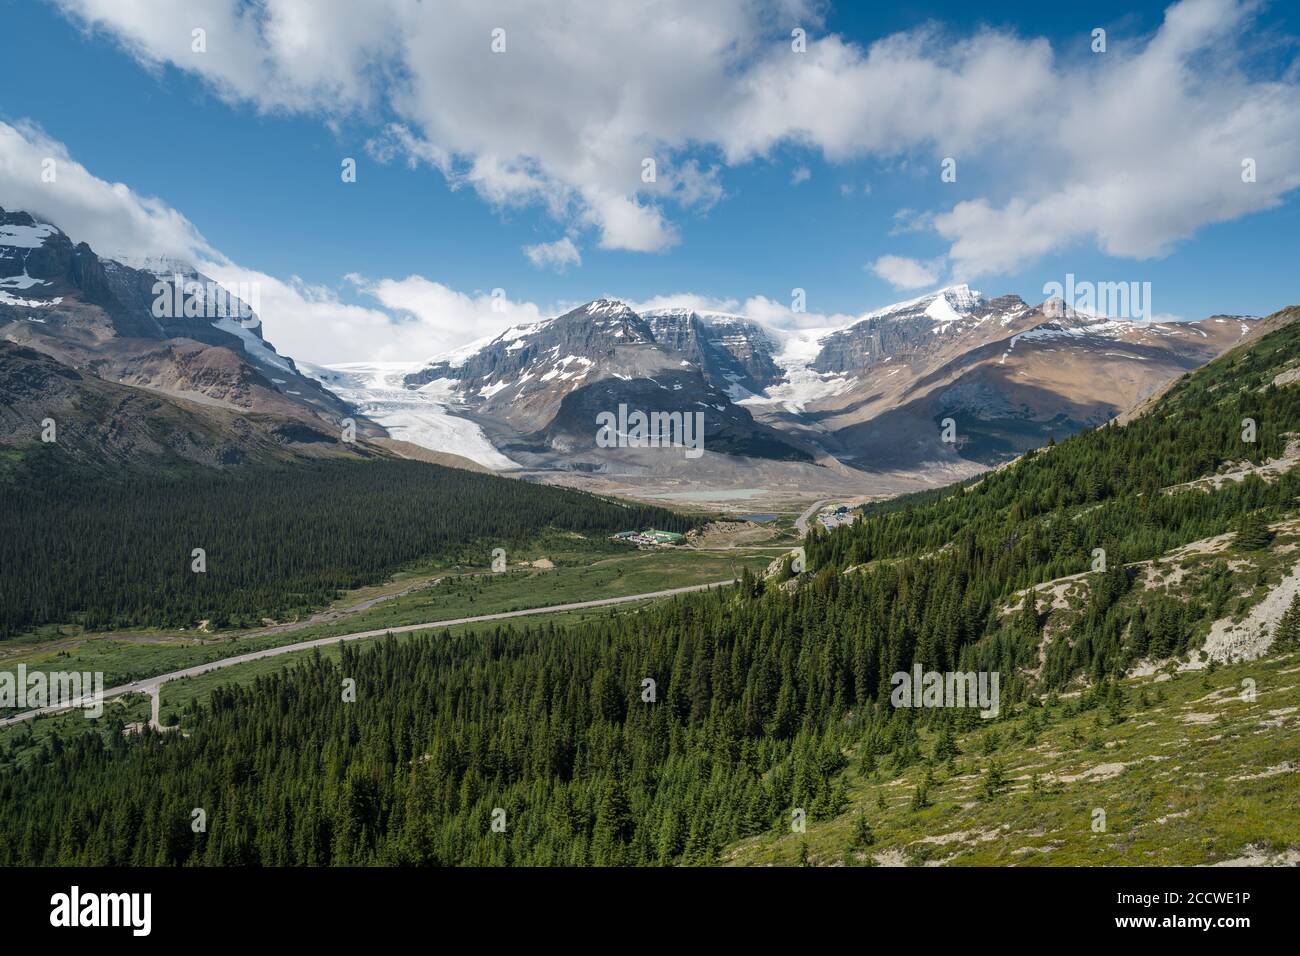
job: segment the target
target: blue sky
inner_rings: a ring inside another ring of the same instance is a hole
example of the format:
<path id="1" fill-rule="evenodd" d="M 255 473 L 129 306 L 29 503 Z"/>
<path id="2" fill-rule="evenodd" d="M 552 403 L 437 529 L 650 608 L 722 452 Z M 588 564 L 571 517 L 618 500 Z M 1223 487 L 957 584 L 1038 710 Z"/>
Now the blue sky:
<path id="1" fill-rule="evenodd" d="M 538 73 L 560 118 L 583 125 L 585 109 L 608 120 L 605 156 L 653 152 L 664 171 L 694 166 L 704 178 L 677 181 L 676 196 L 646 191 L 637 197 L 635 171 L 592 186 L 593 161 L 541 119 L 509 118 L 511 100 L 536 69 L 526 63 L 498 88 L 473 76 L 460 89 L 431 78 L 436 93 L 401 90 L 402 79 L 381 79 L 368 94 L 349 90 L 352 81 L 313 74 L 314 65 L 257 62 L 268 70 L 268 82 L 239 88 L 207 65 L 225 57 L 217 48 L 196 69 L 154 31 L 159 15 L 132 18 L 97 0 L 0 1 L 9 40 L 0 121 L 37 131 L 104 183 L 122 183 L 184 216 L 211 249 L 237 265 L 288 282 L 292 276 L 307 299 L 330 297 L 411 326 L 428 318 L 427 336 L 390 341 L 379 335 L 316 350 L 307 303 L 280 335 L 307 358 L 334 361 L 381 341 L 379 356 L 421 358 L 404 349 L 452 345 L 492 330 L 501 317 L 482 316 L 473 302 L 501 287 L 524 317 L 608 293 L 636 301 L 685 293 L 743 310 L 755 297 L 774 303 L 769 319 L 797 325 L 799 318 L 780 314 L 794 287 L 806 289 L 809 312 L 844 317 L 959 280 L 992 294 L 1014 292 L 1038 302 L 1044 284 L 1070 273 L 1097 281 L 1151 281 L 1156 313 L 1198 318 L 1218 312 L 1262 314 L 1299 300 L 1295 6 L 1204 2 L 1199 30 L 1233 30 L 1228 50 L 1221 39 L 1192 45 L 1182 65 L 1232 73 L 1236 97 L 1220 102 L 1188 79 L 1187 99 L 1203 116 L 1252 115 L 1253 98 L 1264 96 L 1286 121 L 1261 123 L 1270 139 L 1228 123 L 1243 156 L 1261 153 L 1257 195 L 1273 191 L 1253 209 L 1233 191 L 1205 203 L 1205 211 L 1180 211 L 1223 184 L 1201 188 L 1196 177 L 1234 176 L 1229 160 L 1171 173 L 1183 183 L 1151 210 L 1143 209 L 1150 185 L 1096 200 L 1118 208 L 1071 236 L 1069 224 L 1091 211 L 1090 190 L 1100 196 L 1124 180 L 1127 137 L 1107 128 L 1125 96 L 1097 97 L 1097 137 L 1051 144 L 1063 156 L 1095 152 L 1097 161 L 1056 160 L 1036 146 L 1054 138 L 1052 107 L 1028 87 L 990 119 L 962 125 L 972 108 L 955 107 L 952 142 L 926 106 L 969 95 L 975 108 L 1008 87 L 1007 75 L 1060 83 L 1058 96 L 1086 101 L 1097 72 L 1153 49 L 1165 18 L 1165 5 L 1083 4 L 1080 11 L 1015 2 L 976 18 L 969 4 L 897 3 L 865 15 L 860 4 L 769 12 L 754 23 L 726 20 L 754 51 L 638 112 L 565 92 L 608 84 L 628 99 L 654 98 L 661 81 Z M 991 72 L 957 67 L 932 100 L 878 118 L 860 103 L 908 96 L 908 90 L 878 90 L 863 62 L 875 44 L 910 36 L 884 74 L 906 70 L 947 70 L 956 52 L 988 42 Z M 816 92 L 803 101 L 828 110 L 804 131 L 798 106 L 769 121 L 787 69 L 789 24 L 807 24 L 809 56 L 853 93 L 841 104 Z M 502 155 L 500 130 L 520 122 L 518 149 L 541 187 L 468 170 L 477 157 Z M 386 279 L 392 285 L 414 277 L 456 293 L 466 309 L 447 319 L 427 315 L 443 300 L 410 306 L 414 298 L 376 293 Z M 712 92 L 724 99 L 736 74 L 768 95 L 736 94 L 737 104 L 716 120 L 729 130 L 714 137 L 691 118 L 706 109 L 690 97 Z M 639 209 L 653 208 L 658 221 L 621 233 L 592 194 L 628 193 Z M 448 149 L 455 157 L 445 169 L 375 146 L 398 123 L 428 150 Z M 934 274 L 929 284 L 891 282 L 870 267 L 883 257 L 906 257 Z M 524 248 L 569 238 L 582 258 L 562 269 L 534 265 Z M 635 28 L 594 22 L 593 32 L 629 44 L 623 59 L 637 57 Z M 530 29 L 512 9 L 496 15 L 510 25 L 516 50 Z M 973 203 L 974 221 L 933 224 L 958 204 Z M 957 183 L 941 183 L 938 164 L 945 155 L 956 155 Z M 341 183 L 340 160 L 349 155 L 359 163 L 357 183 Z M 1040 251 L 1029 248 L 1028 238 L 1059 230 L 1064 237 Z M 983 247 L 989 233 L 1006 233 L 1011 252 Z M 1094 27 L 1107 29 L 1108 53 L 1089 48 Z M 1197 119 L 1175 156 L 1195 154 Z M 359 63 L 392 61 L 374 49 L 355 54 Z M 478 122 L 472 105 L 448 111 L 446 102 L 483 100 Z M 22 202 L 0 180 L 0 206 Z M 841 138 L 835 112 L 860 132 Z M 1134 142 L 1132 162 L 1148 162 L 1150 150 Z M 337 35 L 321 39 L 325 56 L 339 49 Z M 1027 215 L 1010 218 L 1017 202 L 1038 205 Z M 277 337 L 276 315 L 266 315 L 268 334 Z M 477 23 L 463 33 L 488 42 Z M 59 223 L 77 239 L 80 221 Z M 755 136 L 755 125 L 772 125 L 771 135 Z"/>

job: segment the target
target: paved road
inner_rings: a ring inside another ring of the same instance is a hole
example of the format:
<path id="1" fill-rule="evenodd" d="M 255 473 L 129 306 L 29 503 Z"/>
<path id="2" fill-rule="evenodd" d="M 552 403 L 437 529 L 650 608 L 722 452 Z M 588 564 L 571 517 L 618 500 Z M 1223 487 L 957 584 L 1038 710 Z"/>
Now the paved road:
<path id="1" fill-rule="evenodd" d="M 555 605 L 448 620 L 391 627 L 328 637 L 254 651 L 206 663 L 107 689 L 103 693 L 104 700 L 130 693 L 147 693 L 153 698 L 151 723 L 157 725 L 160 687 L 168 682 L 262 659 L 343 642 L 403 633 L 542 614 L 548 614 L 607 606 L 690 593 L 733 584 L 733 579 L 652 592 L 559 605 Z M 72 703 L 35 709 L 0 720 L 1 727 L 38 716 L 73 709 L 91 701 L 83 699 Z"/>
<path id="2" fill-rule="evenodd" d="M 813 503 L 795 522 L 795 529 L 800 534 L 805 536 L 808 532 L 808 523 L 820 508 L 826 505 L 833 503 L 836 499 L 823 499 Z"/>

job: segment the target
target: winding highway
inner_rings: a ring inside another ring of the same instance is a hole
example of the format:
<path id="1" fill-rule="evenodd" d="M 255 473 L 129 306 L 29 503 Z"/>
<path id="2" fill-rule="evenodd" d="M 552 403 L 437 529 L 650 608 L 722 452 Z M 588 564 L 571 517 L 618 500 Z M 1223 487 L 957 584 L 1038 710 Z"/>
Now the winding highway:
<path id="1" fill-rule="evenodd" d="M 535 615 L 567 612 L 673 596 L 732 585 L 733 579 L 633 595 L 554 605 L 447 620 L 390 627 L 327 637 L 253 651 L 163 674 L 107 689 L 102 693 L 103 700 L 133 693 L 146 693 L 152 698 L 151 727 L 162 729 L 158 722 L 161 686 L 169 682 L 271 657 L 362 639 Z M 93 702 L 87 697 L 72 702 L 34 709 L 0 720 L 0 726 L 5 726 L 43 715 L 56 713 L 82 707 Z"/>

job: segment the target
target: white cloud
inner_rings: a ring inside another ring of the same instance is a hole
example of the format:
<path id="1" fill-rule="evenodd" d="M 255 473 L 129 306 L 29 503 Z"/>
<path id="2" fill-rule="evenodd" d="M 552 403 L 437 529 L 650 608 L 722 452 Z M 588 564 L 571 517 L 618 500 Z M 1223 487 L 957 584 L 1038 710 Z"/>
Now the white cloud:
<path id="1" fill-rule="evenodd" d="M 1238 63 L 1249 5 L 1201 0 L 1171 7 L 1161 29 L 1142 50 L 1125 56 L 1115 48 L 1089 72 L 1076 74 L 1056 111 L 1045 111 L 1035 186 L 1000 203 L 984 198 L 962 201 L 932 219 L 937 233 L 949 241 L 954 272 L 968 277 L 1011 272 L 1036 256 L 1090 240 L 1109 255 L 1141 259 L 1162 256 L 1207 224 L 1231 220 L 1276 205 L 1300 184 L 1300 88 L 1294 80 L 1271 82 L 1249 79 Z M 1255 158 L 1260 172 L 1256 183 L 1242 183 L 1242 160 Z"/>
<path id="2" fill-rule="evenodd" d="M 596 190 L 584 190 L 587 210 L 584 220 L 601 228 L 600 248 L 644 252 L 664 251 L 678 242 L 678 232 L 664 218 L 660 209 L 652 205 L 642 205 L 632 198 Z"/>
<path id="3" fill-rule="evenodd" d="M 443 348 L 446 338 L 439 329 L 432 329 L 417 321 L 404 321 L 379 309 L 365 307 L 343 301 L 335 289 L 306 283 L 296 277 L 285 280 L 229 262 L 211 262 L 200 260 L 195 263 L 201 272 L 228 286 L 234 283 L 254 283 L 258 293 L 258 311 L 263 334 L 281 354 L 318 364 L 364 360 L 395 361 L 420 357 Z"/>
<path id="4" fill-rule="evenodd" d="M 779 143 L 794 142 L 818 148 L 833 162 L 865 155 L 898 156 L 918 147 L 964 153 L 990 147 L 1009 134 L 1031 131 L 1035 105 L 1051 100 L 1056 87 L 1050 46 L 1044 39 L 1027 41 L 987 30 L 953 42 L 931 28 L 882 38 L 865 50 L 834 35 L 811 40 L 804 55 L 769 55 L 740 77 L 741 94 L 724 117 L 720 138 L 730 162 L 766 155 Z"/>
<path id="5" fill-rule="evenodd" d="M 742 0 L 702 5 L 686 0 L 667 0 L 651 13 L 633 5 L 584 0 L 545 6 L 523 1 L 489 5 L 473 0 L 418 4 L 412 0 L 378 0 L 360 5 L 347 0 L 265 0 L 253 7 L 240 0 L 208 0 L 179 6 L 167 0 L 56 0 L 71 19 L 114 36 L 135 57 L 152 68 L 164 63 L 201 76 L 231 102 L 250 102 L 262 111 L 292 110 L 328 116 L 360 114 L 384 104 L 409 132 L 372 140 L 372 154 L 393 157 L 401 151 L 439 167 L 454 185 L 469 184 L 492 203 L 537 202 L 598 229 L 601 248 L 657 252 L 676 243 L 676 230 L 665 220 L 660 203 L 705 207 L 722 195 L 715 174 L 681 153 L 694 141 L 704 141 L 711 104 L 726 99 L 733 73 L 766 42 L 766 18 L 779 10 L 782 23 L 805 5 L 795 0 Z M 208 53 L 190 51 L 190 30 L 201 22 L 208 29 Z M 656 180 L 642 182 L 642 161 L 649 156 L 658 166 Z M 491 32 L 505 29 L 506 52 L 491 51 Z"/>
<path id="6" fill-rule="evenodd" d="M 406 360 L 433 354 L 520 322 L 536 321 L 543 316 L 537 306 L 485 293 L 468 295 L 415 275 L 401 280 L 348 277 L 351 285 L 384 308 L 365 307 L 345 301 L 337 290 L 292 277 L 286 280 L 238 264 L 211 246 L 188 219 L 160 199 L 140 196 L 124 184 L 108 182 L 93 175 L 70 156 L 66 148 L 30 123 L 0 124 L 0 207 L 26 211 L 61 228 L 74 242 L 87 242 L 97 254 L 110 258 L 174 257 L 193 263 L 201 272 L 224 284 L 255 283 L 264 335 L 284 354 L 319 364 L 360 360 Z M 52 184 L 41 180 L 42 160 L 53 157 L 57 176 Z"/>
<path id="7" fill-rule="evenodd" d="M 524 246 L 522 250 L 536 268 L 550 267 L 562 273 L 569 265 L 581 265 L 581 256 L 577 247 L 569 237 L 565 236 L 556 241 Z"/>
<path id="8" fill-rule="evenodd" d="M 942 259 L 927 261 L 893 255 L 883 255 L 868 266 L 871 271 L 898 289 L 914 289 L 934 285 L 942 274 L 943 266 Z"/>
<path id="9" fill-rule="evenodd" d="M 203 76 L 221 96 L 233 102 L 250 102 L 265 110 L 318 110 L 328 103 L 330 113 L 359 111 L 375 104 L 386 58 L 397 50 L 400 23 L 375 4 L 359 4 L 349 0 L 272 0 L 254 5 L 237 0 L 190 0 L 184 4 L 163 0 L 53 0 L 66 14 L 92 31 L 101 31 L 115 38 L 130 53 L 152 69 L 168 64 Z M 193 31 L 203 29 L 205 52 L 196 52 Z"/>
<path id="10" fill-rule="evenodd" d="M 594 227 L 599 248 L 662 252 L 679 241 L 672 208 L 704 209 L 724 196 L 720 167 L 699 165 L 701 151 L 735 165 L 789 146 L 817 150 L 832 163 L 872 156 L 890 163 L 895 175 L 937 175 L 941 157 L 957 158 L 960 178 L 995 183 L 996 194 L 974 195 L 919 213 L 915 223 L 945 239 L 955 271 L 967 276 L 1018 270 L 1037 255 L 1088 240 L 1114 256 L 1160 256 L 1202 227 L 1270 207 L 1300 184 L 1300 89 L 1294 69 L 1278 71 L 1250 55 L 1253 0 L 1186 0 L 1170 7 L 1161 28 L 1149 37 L 1112 37 L 1106 55 L 1057 56 L 1047 40 L 986 28 L 958 37 L 931 26 L 885 37 L 865 47 L 818 31 L 820 5 L 812 0 L 662 0 L 651 13 L 636 5 L 580 0 L 560 4 L 349 0 L 205 0 L 181 6 L 166 0 L 55 0 L 74 20 L 110 34 L 151 68 L 165 63 L 204 77 L 221 96 L 265 110 L 296 110 L 330 119 L 386 111 L 399 119 L 368 144 L 376 157 L 431 164 L 455 187 L 469 186 L 494 205 L 540 204 L 565 225 Z M 189 30 L 200 21 L 208 28 L 208 53 L 192 53 Z M 807 52 L 791 52 L 788 24 L 809 28 Z M 1258 161 L 1259 182 L 1243 185 L 1238 172 L 1245 157 Z M 494 27 L 506 29 L 506 53 L 490 52 Z M 641 178 L 645 158 L 657 161 L 654 181 Z"/>
<path id="11" fill-rule="evenodd" d="M 910 233 L 916 233 L 928 231 L 934 229 L 934 214 L 929 212 L 920 212 L 907 206 L 895 211 L 892 217 L 894 223 L 889 232 L 891 236 Z"/>
<path id="12" fill-rule="evenodd" d="M 77 241 L 85 241 L 102 255 L 166 255 L 188 260 L 216 255 L 189 220 L 157 198 L 141 196 L 122 183 L 111 183 L 96 177 L 70 156 L 65 146 L 28 121 L 11 125 L 0 121 L 0 206 L 25 211 L 60 227 Z M 53 160 L 54 182 L 42 181 L 45 160 Z"/>
<path id="13" fill-rule="evenodd" d="M 856 316 L 803 311 L 799 312 L 794 311 L 792 306 L 763 296 L 752 296 L 745 300 L 740 309 L 741 314 L 770 327 L 782 330 L 792 330 L 838 326 L 847 324 L 855 320 Z"/>
<path id="14" fill-rule="evenodd" d="M 390 123 L 365 143 L 367 152 L 378 161 L 386 164 L 400 158 L 411 168 L 415 168 L 422 162 L 436 167 L 450 177 L 454 171 L 451 159 L 445 151 L 415 135 L 408 127 L 398 123 Z"/>
<path id="15" fill-rule="evenodd" d="M 807 181 L 811 178 L 811 171 L 805 166 L 798 166 L 793 171 L 791 177 L 791 185 L 799 185 Z"/>
<path id="16" fill-rule="evenodd" d="M 693 293 L 686 292 L 682 293 L 659 295 L 639 301 L 628 301 L 629 307 L 638 312 L 671 308 L 685 308 L 700 312 L 712 312 L 735 313 L 740 306 L 739 300 L 732 298 L 720 298 Z"/>
<path id="17" fill-rule="evenodd" d="M 533 323 L 545 317 L 536 305 L 530 302 L 516 302 L 507 298 L 502 290 L 466 294 L 418 275 L 397 279 L 371 280 L 355 274 L 346 278 L 361 292 L 416 323 L 429 344 L 421 350 L 430 355 L 468 341 L 499 332 L 513 325 Z"/>
<path id="18" fill-rule="evenodd" d="M 691 159 L 676 165 L 668 170 L 671 184 L 671 196 L 682 205 L 704 211 L 723 199 L 724 191 L 719 179 L 720 169 L 716 164 L 703 169 L 697 160 Z"/>

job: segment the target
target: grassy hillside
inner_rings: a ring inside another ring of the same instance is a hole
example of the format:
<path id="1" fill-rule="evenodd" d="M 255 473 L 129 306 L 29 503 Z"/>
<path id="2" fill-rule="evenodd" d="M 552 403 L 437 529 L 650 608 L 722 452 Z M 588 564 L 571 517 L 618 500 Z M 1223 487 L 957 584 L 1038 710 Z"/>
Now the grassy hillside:
<path id="1" fill-rule="evenodd" d="M 809 822 L 805 834 L 791 831 L 788 819 L 766 834 L 741 841 L 722 855 L 732 865 L 1115 865 L 1213 865 L 1233 862 L 1300 864 L 1300 776 L 1296 750 L 1300 734 L 1300 655 L 1294 653 L 1206 671 L 1129 680 L 1065 698 L 1049 697 L 1019 709 L 1015 717 L 957 734 L 947 752 L 934 729 L 919 728 L 915 741 L 923 757 L 911 763 L 867 755 L 865 744 L 848 750 L 844 810 L 829 820 Z"/>

